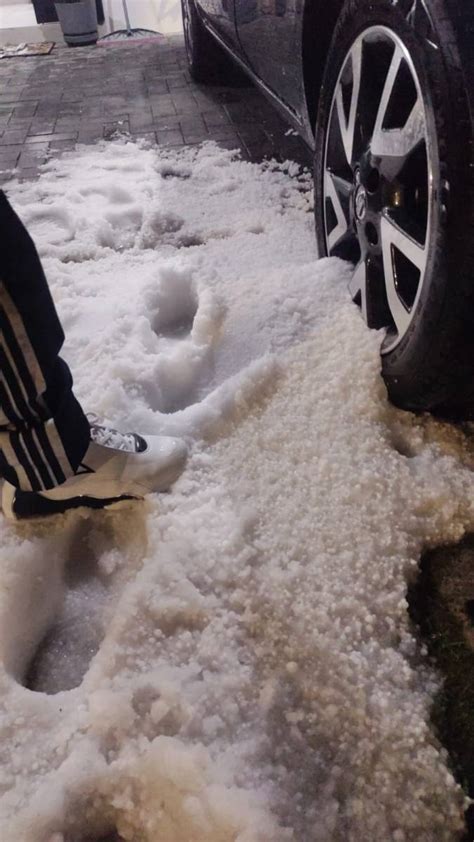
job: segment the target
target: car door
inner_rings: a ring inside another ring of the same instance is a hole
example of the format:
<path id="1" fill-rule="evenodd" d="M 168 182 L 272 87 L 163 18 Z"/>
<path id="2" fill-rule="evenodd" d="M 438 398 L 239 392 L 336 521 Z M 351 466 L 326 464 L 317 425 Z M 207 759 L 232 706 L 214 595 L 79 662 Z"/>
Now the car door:
<path id="1" fill-rule="evenodd" d="M 232 48 L 234 52 L 240 53 L 240 47 L 236 32 L 234 8 L 234 0 L 197 0 L 197 4 L 203 16 L 219 36 Z"/>
<path id="2" fill-rule="evenodd" d="M 245 57 L 255 74 L 291 108 L 297 110 L 301 102 L 301 64 L 302 60 L 301 27 L 301 20 L 303 12 L 303 0 L 235 0 L 235 17 L 238 36 Z"/>

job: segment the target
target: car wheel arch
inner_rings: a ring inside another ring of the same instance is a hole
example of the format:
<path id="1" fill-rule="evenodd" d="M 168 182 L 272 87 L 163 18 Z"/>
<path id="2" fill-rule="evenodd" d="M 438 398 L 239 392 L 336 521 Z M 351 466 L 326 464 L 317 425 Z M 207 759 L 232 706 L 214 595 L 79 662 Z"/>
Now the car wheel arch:
<path id="1" fill-rule="evenodd" d="M 344 5 L 344 0 L 334 0 L 329 4 L 323 0 L 306 0 L 303 11 L 302 41 L 303 75 L 304 89 L 308 114 L 312 131 L 314 136 L 320 86 L 322 82 L 327 56 L 338 17 Z"/>

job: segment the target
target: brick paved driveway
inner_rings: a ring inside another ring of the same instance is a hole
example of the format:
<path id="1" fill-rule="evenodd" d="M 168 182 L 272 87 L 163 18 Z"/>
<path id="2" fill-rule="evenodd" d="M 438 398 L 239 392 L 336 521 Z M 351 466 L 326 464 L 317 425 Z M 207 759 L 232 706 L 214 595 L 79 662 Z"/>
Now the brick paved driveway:
<path id="1" fill-rule="evenodd" d="M 280 160 L 291 159 L 310 164 L 308 149 L 298 137 L 286 134 L 288 126 L 253 86 L 229 87 L 197 85 L 189 78 L 182 36 L 173 36 L 163 41 L 101 47 L 68 48 L 57 44 L 49 56 L 3 59 L 0 63 L 0 184 L 6 181 L 16 166 L 18 178 L 36 178 L 39 164 L 81 143 L 93 143 L 101 138 L 109 139 L 116 132 L 127 132 L 134 138 L 145 137 L 161 145 L 183 146 L 211 139 L 228 148 L 239 148 L 243 156 L 255 162 L 273 156 Z"/>

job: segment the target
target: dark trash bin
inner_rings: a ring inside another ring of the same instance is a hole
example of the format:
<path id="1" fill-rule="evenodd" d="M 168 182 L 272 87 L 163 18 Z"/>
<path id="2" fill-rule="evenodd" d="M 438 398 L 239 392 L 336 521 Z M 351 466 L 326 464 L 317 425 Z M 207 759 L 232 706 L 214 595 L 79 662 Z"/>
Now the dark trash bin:
<path id="1" fill-rule="evenodd" d="M 97 13 L 95 0 L 61 0 L 61 2 L 55 2 L 55 7 L 61 27 L 65 41 L 70 46 L 82 46 L 96 43 L 98 36 L 98 30 Z"/>

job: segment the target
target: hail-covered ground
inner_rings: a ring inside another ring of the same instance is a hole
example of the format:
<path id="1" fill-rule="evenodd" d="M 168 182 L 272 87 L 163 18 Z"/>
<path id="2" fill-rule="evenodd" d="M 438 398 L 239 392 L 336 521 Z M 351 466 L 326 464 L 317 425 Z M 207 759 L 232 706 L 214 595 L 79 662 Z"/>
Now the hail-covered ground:
<path id="1" fill-rule="evenodd" d="M 40 525 L 1 525 L 0 568 L 1 725 L 0 838 L 17 842 L 83 842 L 114 833 L 131 842 L 440 842 L 460 839 L 464 799 L 428 721 L 437 681 L 408 621 L 406 591 L 423 548 L 458 538 L 474 525 L 473 456 L 463 435 L 427 417 L 418 418 L 390 407 L 379 371 L 379 334 L 367 330 L 345 289 L 351 268 L 336 259 L 316 260 L 309 176 L 292 164 L 248 164 L 214 145 L 174 152 L 118 142 L 86 148 L 49 164 L 37 183 L 11 183 L 6 192 L 36 241 L 67 336 L 64 353 L 74 373 L 76 392 L 85 407 L 125 430 L 185 436 L 191 450 L 186 470 L 171 492 L 113 513 L 78 511 Z"/>

